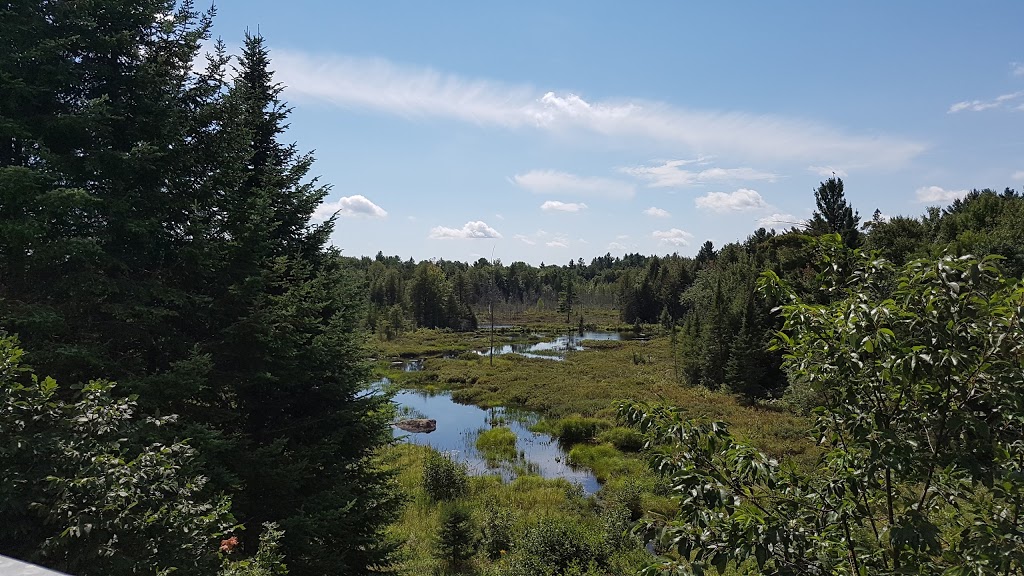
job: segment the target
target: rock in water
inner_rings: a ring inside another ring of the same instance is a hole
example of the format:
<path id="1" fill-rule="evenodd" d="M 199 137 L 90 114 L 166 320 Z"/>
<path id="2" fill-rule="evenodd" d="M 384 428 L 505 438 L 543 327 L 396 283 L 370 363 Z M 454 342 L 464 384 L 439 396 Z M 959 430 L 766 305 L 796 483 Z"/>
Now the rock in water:
<path id="1" fill-rule="evenodd" d="M 405 431 L 415 433 L 429 433 L 436 430 L 436 419 L 417 418 L 415 419 L 407 419 L 399 421 L 395 425 L 399 428 Z"/>

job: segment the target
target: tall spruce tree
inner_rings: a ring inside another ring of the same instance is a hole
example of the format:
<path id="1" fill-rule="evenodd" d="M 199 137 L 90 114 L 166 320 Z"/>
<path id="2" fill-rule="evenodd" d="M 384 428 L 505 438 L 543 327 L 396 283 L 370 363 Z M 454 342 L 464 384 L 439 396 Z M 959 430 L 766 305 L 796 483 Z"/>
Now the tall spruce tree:
<path id="1" fill-rule="evenodd" d="M 193 73 L 193 63 L 210 26 L 209 16 L 194 11 L 190 2 L 97 0 L 89 3 L 16 2 L 0 5 L 0 328 L 19 335 L 35 368 L 67 383 L 66 391 L 95 378 L 115 378 L 146 414 L 180 414 L 175 435 L 191 437 L 213 492 L 228 492 L 236 502 L 236 516 L 254 530 L 263 520 L 277 521 L 285 531 L 284 550 L 293 574 L 361 573 L 388 563 L 391 547 L 380 534 L 397 507 L 390 477 L 373 464 L 374 449 L 390 441 L 386 398 L 366 395 L 361 331 L 363 295 L 337 252 L 326 245 L 334 221 L 311 224 L 311 215 L 328 190 L 307 177 L 313 158 L 279 142 L 287 117 L 262 39 L 248 36 L 235 79 L 229 77 L 224 49 L 216 49 L 205 72 Z"/>
<path id="2" fill-rule="evenodd" d="M 860 220 L 859 214 L 846 202 L 843 182 L 841 178 L 834 176 L 819 184 L 815 192 L 816 209 L 813 213 L 809 227 L 811 231 L 819 234 L 838 233 L 847 247 L 854 248 L 860 246 L 862 239 L 858 228 Z"/>
<path id="3" fill-rule="evenodd" d="M 243 488 L 235 498 L 236 515 L 249 525 L 275 521 L 284 529 L 283 551 L 293 574 L 356 574 L 388 563 L 391 549 L 381 531 L 398 507 L 389 477 L 373 463 L 374 449 L 390 441 L 386 398 L 365 393 L 364 385 L 369 375 L 362 348 L 363 301 L 366 297 L 335 249 L 326 248 L 334 219 L 311 225 L 312 214 L 329 190 L 306 177 L 314 159 L 279 141 L 289 110 L 280 100 L 281 85 L 273 81 L 268 52 L 262 37 L 247 34 L 235 81 L 227 96 L 234 115 L 229 129 L 245 135 L 232 141 L 246 142 L 240 153 L 245 167 L 235 188 L 228 192 L 230 233 L 222 275 L 224 290 L 212 303 L 211 314 L 220 324 L 207 345 L 214 362 L 212 377 L 239 406 L 232 467 Z"/>

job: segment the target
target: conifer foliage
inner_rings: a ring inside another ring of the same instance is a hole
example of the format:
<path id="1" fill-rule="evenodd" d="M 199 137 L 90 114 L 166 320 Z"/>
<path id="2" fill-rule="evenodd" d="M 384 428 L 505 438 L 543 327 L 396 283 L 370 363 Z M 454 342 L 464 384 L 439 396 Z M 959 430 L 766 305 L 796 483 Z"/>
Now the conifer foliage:
<path id="1" fill-rule="evenodd" d="M 274 521 L 284 533 L 281 548 L 292 574 L 355 574 L 388 564 L 391 548 L 380 533 L 398 507 L 390 479 L 372 460 L 376 448 L 390 441 L 386 398 L 367 394 L 362 332 L 365 296 L 338 252 L 326 244 L 335 222 L 312 223 L 312 215 L 329 190 L 308 175 L 314 158 L 282 140 L 288 114 L 262 37 L 247 35 L 242 53 L 233 59 L 218 42 L 201 74 L 192 71 L 212 17 L 194 10 L 190 1 L 17 2 L 0 4 L 0 330 L 18 336 L 34 369 L 68 384 L 54 393 L 73 401 L 75 385 L 102 378 L 117 379 L 120 392 L 133 394 L 142 414 L 179 416 L 176 422 L 150 434 L 160 441 L 189 437 L 209 493 L 230 496 L 236 519 L 253 529 L 240 534 L 242 550 L 256 551 L 259 525 Z M 11 542 L 8 525 L 0 525 L 0 542 Z"/>

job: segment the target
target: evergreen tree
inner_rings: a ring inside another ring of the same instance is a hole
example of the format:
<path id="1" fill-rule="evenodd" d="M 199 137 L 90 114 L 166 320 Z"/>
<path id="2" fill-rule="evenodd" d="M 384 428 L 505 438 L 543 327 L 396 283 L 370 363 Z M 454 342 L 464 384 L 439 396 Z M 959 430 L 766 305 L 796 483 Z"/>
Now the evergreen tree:
<path id="1" fill-rule="evenodd" d="M 570 315 L 577 298 L 574 273 L 570 271 L 566 271 L 559 296 L 559 300 L 558 311 L 566 313 L 566 321 L 570 323 Z"/>
<path id="2" fill-rule="evenodd" d="M 387 475 L 372 460 L 374 449 L 390 441 L 385 398 L 363 394 L 368 375 L 361 339 L 363 293 L 336 250 L 325 248 L 334 220 L 310 226 L 310 218 L 328 189 L 306 179 L 313 158 L 279 142 L 288 110 L 279 100 L 281 85 L 273 82 L 268 53 L 262 37 L 247 35 L 235 82 L 227 97 L 237 115 L 230 128 L 246 135 L 247 146 L 237 151 L 245 165 L 235 188 L 229 192 L 231 240 L 224 248 L 223 290 L 214 301 L 210 315 L 221 324 L 206 346 L 215 362 L 211 378 L 232 396 L 239 416 L 232 423 L 235 446 L 228 462 L 245 489 L 234 499 L 238 517 L 250 525 L 276 521 L 284 531 L 283 548 L 293 574 L 357 573 L 388 562 L 391 549 L 381 531 L 398 506 Z"/>
<path id="3" fill-rule="evenodd" d="M 816 209 L 813 214 L 809 226 L 810 230 L 818 234 L 833 233 L 840 234 L 846 247 L 854 248 L 860 245 L 861 239 L 858 228 L 860 220 L 859 215 L 852 207 L 847 204 L 844 193 L 844 186 L 841 178 L 834 176 L 821 183 L 815 192 Z"/>

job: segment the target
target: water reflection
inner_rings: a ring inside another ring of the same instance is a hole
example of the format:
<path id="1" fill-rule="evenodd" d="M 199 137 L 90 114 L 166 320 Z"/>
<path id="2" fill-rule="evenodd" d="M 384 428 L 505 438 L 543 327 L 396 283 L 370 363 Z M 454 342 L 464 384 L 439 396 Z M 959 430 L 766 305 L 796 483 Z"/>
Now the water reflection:
<path id="1" fill-rule="evenodd" d="M 429 433 L 411 434 L 395 429 L 393 433 L 411 443 L 429 446 L 437 450 L 453 453 L 456 458 L 466 463 L 473 474 L 499 474 L 509 481 L 521 473 L 528 472 L 547 478 L 562 478 L 581 485 L 587 495 L 596 492 L 600 486 L 593 474 L 587 470 L 574 468 L 566 463 L 566 454 L 552 437 L 530 431 L 529 427 L 538 417 L 532 413 L 498 408 L 487 410 L 474 406 L 455 403 L 448 394 L 431 395 L 418 391 L 401 391 L 393 397 L 402 415 L 435 419 L 437 423 L 436 431 Z M 476 449 L 475 443 L 479 431 L 488 429 L 498 423 L 508 426 L 517 436 L 516 448 L 522 458 L 517 462 L 488 463 L 486 458 Z"/>
<path id="2" fill-rule="evenodd" d="M 582 343 L 586 340 L 593 340 L 616 341 L 626 339 L 622 333 L 603 331 L 583 331 L 558 336 L 553 340 L 534 343 L 512 343 L 494 347 L 492 355 L 516 354 L 531 358 L 554 360 L 563 360 L 566 353 L 573 351 L 581 351 L 585 349 Z M 491 348 L 476 351 L 478 355 L 487 356 L 492 354 Z"/>

